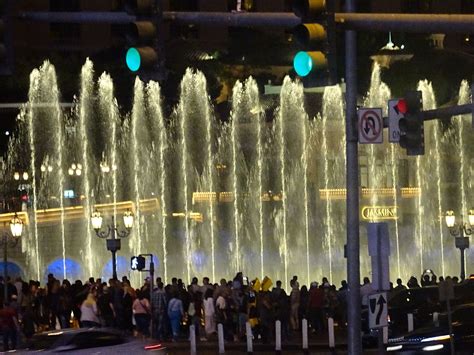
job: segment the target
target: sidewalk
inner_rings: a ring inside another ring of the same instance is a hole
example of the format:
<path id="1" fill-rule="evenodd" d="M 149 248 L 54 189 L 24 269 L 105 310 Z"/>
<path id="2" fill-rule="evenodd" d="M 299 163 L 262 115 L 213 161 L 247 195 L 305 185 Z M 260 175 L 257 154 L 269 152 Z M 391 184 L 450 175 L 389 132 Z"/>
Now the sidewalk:
<path id="1" fill-rule="evenodd" d="M 323 354 L 344 353 L 347 346 L 346 332 L 337 331 L 335 335 L 336 345 L 335 351 L 331 351 L 328 344 L 328 334 L 309 334 L 308 344 L 309 354 Z M 289 339 L 281 344 L 282 353 L 304 353 L 302 347 L 302 338 L 301 333 L 293 333 Z M 197 338 L 196 348 L 198 353 L 210 353 L 217 354 L 219 349 L 217 336 L 207 341 L 201 341 Z M 247 352 L 247 346 L 246 341 L 237 341 L 239 342 L 226 341 L 224 345 L 225 353 L 228 354 L 237 353 L 241 354 Z M 275 354 L 275 340 L 273 339 L 268 343 L 263 344 L 261 340 L 257 340 L 253 342 L 253 351 L 256 353 L 262 353 Z M 184 340 L 176 342 L 164 342 L 163 345 L 173 352 L 190 352 L 190 341 Z"/>

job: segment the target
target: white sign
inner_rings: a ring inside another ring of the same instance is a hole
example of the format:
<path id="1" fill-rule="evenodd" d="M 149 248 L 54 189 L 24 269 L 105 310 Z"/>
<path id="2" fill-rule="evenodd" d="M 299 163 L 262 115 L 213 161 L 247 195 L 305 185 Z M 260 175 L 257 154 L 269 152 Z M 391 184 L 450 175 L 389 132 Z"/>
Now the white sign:
<path id="1" fill-rule="evenodd" d="M 371 329 L 375 328 L 386 327 L 388 324 L 388 309 L 387 296 L 385 292 L 383 293 L 379 293 L 370 295 L 369 298 L 368 310 L 369 312 L 369 326 Z"/>
<path id="2" fill-rule="evenodd" d="M 369 256 L 371 257 L 372 275 L 372 288 L 376 291 L 386 291 L 390 290 L 389 273 L 390 242 L 388 224 L 386 223 L 372 223 L 367 223 L 368 245 Z"/>
<path id="3" fill-rule="evenodd" d="M 388 108 L 389 130 L 389 142 L 394 143 L 398 143 L 400 139 L 399 120 L 404 117 L 404 113 L 406 110 L 406 106 L 399 104 L 404 99 L 393 99 L 388 101 Z"/>
<path id="4" fill-rule="evenodd" d="M 364 144 L 378 144 L 383 143 L 383 125 L 382 108 L 362 108 L 358 110 L 358 121 L 359 143 Z"/>

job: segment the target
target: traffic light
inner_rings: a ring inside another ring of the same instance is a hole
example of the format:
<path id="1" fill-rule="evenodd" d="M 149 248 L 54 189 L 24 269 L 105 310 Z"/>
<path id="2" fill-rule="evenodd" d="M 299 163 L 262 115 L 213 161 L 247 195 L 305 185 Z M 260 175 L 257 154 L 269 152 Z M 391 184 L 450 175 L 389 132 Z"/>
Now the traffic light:
<path id="1" fill-rule="evenodd" d="M 161 63 L 163 58 L 160 54 L 160 47 L 158 35 L 158 30 L 161 19 L 162 10 L 159 6 L 161 2 L 156 0 L 126 0 L 125 5 L 125 10 L 129 13 L 135 15 L 137 20 L 129 24 L 126 30 L 125 36 L 127 41 L 128 47 L 125 54 L 125 61 L 128 69 L 133 72 L 139 74 L 145 80 L 154 79 L 158 79 Z"/>
<path id="2" fill-rule="evenodd" d="M 297 74 L 310 86 L 320 86 L 333 85 L 337 83 L 336 41 L 336 37 L 334 13 L 334 0 L 293 0 L 293 10 L 296 16 L 302 18 L 302 23 L 295 27 L 293 33 L 294 37 L 304 48 L 295 55 L 293 61 L 293 67 Z"/>
<path id="3" fill-rule="evenodd" d="M 11 75 L 13 71 L 13 56 L 12 35 L 11 30 L 10 15 L 11 1 L 5 0 L 0 0 L 0 75 Z"/>
<path id="4" fill-rule="evenodd" d="M 144 257 L 140 255 L 139 256 L 135 256 L 131 257 L 131 269 L 140 271 L 144 269 L 145 269 L 145 257 Z"/>
<path id="5" fill-rule="evenodd" d="M 410 91 L 405 96 L 405 98 L 400 100 L 397 106 L 400 106 L 400 112 L 404 113 L 404 117 L 399 120 L 400 139 L 399 143 L 402 148 L 406 149 L 408 155 L 412 156 L 417 155 L 424 155 L 425 150 L 424 143 L 424 122 L 421 114 L 422 108 L 422 95 L 421 91 Z"/>

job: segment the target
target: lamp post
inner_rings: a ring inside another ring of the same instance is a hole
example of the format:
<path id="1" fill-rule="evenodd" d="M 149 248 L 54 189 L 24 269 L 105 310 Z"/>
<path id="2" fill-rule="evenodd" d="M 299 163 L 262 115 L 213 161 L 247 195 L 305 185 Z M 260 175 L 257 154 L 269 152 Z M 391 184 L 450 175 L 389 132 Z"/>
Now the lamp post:
<path id="1" fill-rule="evenodd" d="M 453 210 L 447 211 L 445 218 L 446 224 L 450 231 L 451 235 L 455 237 L 455 246 L 460 249 L 461 257 L 461 272 L 460 276 L 461 280 L 465 280 L 465 254 L 464 250 L 469 248 L 469 237 L 465 237 L 466 234 L 468 236 L 472 234 L 474 225 L 474 209 L 470 209 L 468 217 L 468 223 L 462 222 L 456 225 L 456 217 Z"/>
<path id="2" fill-rule="evenodd" d="M 7 285 L 8 273 L 7 267 L 8 261 L 8 247 L 15 247 L 17 244 L 22 234 L 23 228 L 23 224 L 22 220 L 18 217 L 16 213 L 12 219 L 9 224 L 10 226 L 10 233 L 7 231 L 5 231 L 1 240 L 1 243 L 4 249 L 4 268 L 3 272 L 4 282 L 4 290 L 3 301 L 5 305 L 8 301 L 8 289 Z"/>
<path id="3" fill-rule="evenodd" d="M 119 231 L 115 222 L 114 216 L 112 216 L 112 224 L 108 225 L 106 231 L 101 231 L 103 220 L 103 218 L 97 210 L 92 213 L 91 220 L 92 225 L 96 233 L 96 235 L 100 238 L 106 239 L 107 250 L 111 251 L 112 255 L 113 279 L 117 279 L 116 253 L 121 247 L 121 238 L 127 237 L 130 233 L 134 222 L 134 218 L 133 213 L 129 210 L 123 214 L 123 222 L 126 230 Z"/>

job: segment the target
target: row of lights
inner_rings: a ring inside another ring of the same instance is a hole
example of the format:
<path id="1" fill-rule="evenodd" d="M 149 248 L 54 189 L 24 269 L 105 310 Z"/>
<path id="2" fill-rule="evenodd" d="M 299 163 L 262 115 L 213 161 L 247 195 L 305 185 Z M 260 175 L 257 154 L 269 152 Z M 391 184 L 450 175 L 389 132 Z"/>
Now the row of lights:
<path id="1" fill-rule="evenodd" d="M 73 176 L 73 175 L 77 176 L 81 176 L 83 168 L 82 164 L 78 163 L 72 163 L 68 170 L 68 175 Z M 30 178 L 28 172 L 20 172 L 16 171 L 13 175 L 14 180 L 18 181 L 20 178 L 26 181 Z M 117 166 L 113 164 L 112 168 L 105 162 L 101 162 L 100 165 L 101 172 L 108 173 L 112 170 L 113 171 L 117 170 Z M 43 164 L 39 167 L 41 172 L 53 172 L 53 166 Z"/>
<path id="2" fill-rule="evenodd" d="M 13 178 L 17 181 L 20 180 L 20 176 L 24 181 L 27 181 L 29 179 L 29 175 L 28 172 L 21 172 L 23 173 L 18 172 L 14 172 Z"/>
<path id="3" fill-rule="evenodd" d="M 117 166 L 116 165 L 112 165 L 112 167 L 109 166 L 107 162 L 104 161 L 100 163 L 100 168 L 102 173 L 109 173 L 112 169 L 112 171 L 116 171 L 117 170 Z"/>

